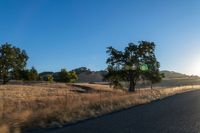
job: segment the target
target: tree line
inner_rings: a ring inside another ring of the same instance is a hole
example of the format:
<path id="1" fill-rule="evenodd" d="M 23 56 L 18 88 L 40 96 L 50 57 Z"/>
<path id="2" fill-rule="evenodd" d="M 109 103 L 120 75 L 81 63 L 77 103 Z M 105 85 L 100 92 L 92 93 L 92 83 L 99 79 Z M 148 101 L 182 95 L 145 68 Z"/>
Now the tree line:
<path id="1" fill-rule="evenodd" d="M 65 69 L 61 69 L 60 72 L 55 73 L 57 74 L 49 74 L 48 77 L 44 78 L 46 77 L 41 78 L 37 71 L 33 66 L 31 69 L 27 69 L 26 66 L 27 62 L 29 58 L 25 50 L 21 50 L 21 49 L 11 45 L 12 44 L 5 43 L 0 46 L 0 77 L 2 81 L 3 84 L 6 84 L 8 81 L 13 80 L 35 81 L 37 81 L 42 80 L 52 82 L 54 81 L 59 82 L 64 82 L 66 83 L 71 82 L 75 82 L 77 79 L 78 78 L 75 72 L 73 71 L 68 71 Z"/>
<path id="2" fill-rule="evenodd" d="M 109 81 L 110 85 L 116 88 L 123 88 L 121 82 L 129 82 L 129 91 L 135 91 L 135 86 L 139 80 L 147 80 L 151 82 L 151 86 L 155 83 L 160 82 L 164 76 L 164 75 L 159 72 L 160 64 L 157 60 L 155 53 L 155 42 L 141 41 L 137 43 L 139 44 L 130 43 L 125 47 L 123 51 L 118 50 L 112 47 L 108 47 L 107 50 L 108 58 L 106 62 L 108 65 L 107 70 L 106 68 L 107 73 L 104 80 Z M 0 46 L 0 78 L 2 79 L 2 83 L 5 84 L 10 80 L 14 80 L 35 81 L 40 80 L 52 82 L 56 81 L 57 82 L 63 82 L 67 83 L 72 82 L 76 82 L 78 78 L 77 74 L 79 74 L 84 71 L 85 72 L 90 72 L 90 70 L 84 67 L 78 68 L 71 71 L 67 71 L 66 69 L 62 69 L 58 72 L 55 73 L 51 72 L 45 72 L 38 74 L 37 70 L 33 66 L 31 69 L 27 69 L 26 66 L 28 58 L 29 58 L 25 50 L 22 50 L 10 44 L 6 43 Z"/>

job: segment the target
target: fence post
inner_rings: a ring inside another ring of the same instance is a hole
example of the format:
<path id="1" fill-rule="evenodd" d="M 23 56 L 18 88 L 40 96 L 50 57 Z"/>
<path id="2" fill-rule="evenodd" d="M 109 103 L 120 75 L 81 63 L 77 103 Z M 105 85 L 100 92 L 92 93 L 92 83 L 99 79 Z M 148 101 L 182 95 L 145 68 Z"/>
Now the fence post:
<path id="1" fill-rule="evenodd" d="M 113 109 L 113 92 L 111 90 L 111 109 Z"/>
<path id="2" fill-rule="evenodd" d="M 66 106 L 68 109 L 68 90 L 66 90 Z"/>
<path id="3" fill-rule="evenodd" d="M 101 89 L 101 87 L 99 91 L 100 95 L 99 93 L 100 97 L 100 106 L 102 102 L 102 100 Z"/>

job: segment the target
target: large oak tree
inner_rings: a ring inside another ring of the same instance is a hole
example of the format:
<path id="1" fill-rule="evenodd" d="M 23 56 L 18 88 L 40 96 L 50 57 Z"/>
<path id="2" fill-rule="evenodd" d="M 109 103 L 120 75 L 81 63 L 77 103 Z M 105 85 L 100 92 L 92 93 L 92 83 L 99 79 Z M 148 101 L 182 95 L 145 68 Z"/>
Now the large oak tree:
<path id="1" fill-rule="evenodd" d="M 21 49 L 11 45 L 12 44 L 5 43 L 0 46 L 0 76 L 4 85 L 5 84 L 11 79 L 11 74 L 16 71 L 20 71 L 24 69 L 26 65 L 26 63 L 28 59 L 28 57 L 25 51 Z"/>
<path id="2" fill-rule="evenodd" d="M 129 91 L 134 91 L 137 81 L 143 78 L 148 80 L 152 82 L 152 83 L 159 82 L 162 78 L 160 73 L 159 70 L 160 65 L 156 58 L 155 53 L 155 46 L 154 42 L 141 41 L 138 45 L 133 43 L 129 43 L 127 47 L 125 47 L 124 51 L 120 51 L 112 47 L 108 47 L 107 50 L 108 55 L 109 53 L 109 58 L 107 59 L 108 69 L 107 67 L 108 73 L 106 76 L 106 80 L 107 78 L 114 86 L 115 87 L 119 87 L 123 86 L 119 83 L 126 81 L 125 82 L 129 81 Z"/>

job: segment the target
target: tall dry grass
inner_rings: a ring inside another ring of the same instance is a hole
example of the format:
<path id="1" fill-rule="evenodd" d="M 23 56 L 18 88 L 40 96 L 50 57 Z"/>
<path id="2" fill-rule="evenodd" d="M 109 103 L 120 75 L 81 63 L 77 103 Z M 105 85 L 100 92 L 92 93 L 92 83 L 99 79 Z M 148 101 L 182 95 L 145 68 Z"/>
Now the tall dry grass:
<path id="1" fill-rule="evenodd" d="M 83 119 L 96 116 L 135 105 L 147 103 L 152 101 L 158 99 L 171 95 L 178 93 L 200 88 L 200 86 L 186 86 L 170 88 L 148 89 L 140 89 L 133 93 L 129 93 L 124 91 L 114 90 L 108 86 L 104 85 L 80 84 L 78 85 L 92 88 L 97 91 L 93 91 L 88 93 L 79 93 L 75 91 L 78 88 L 63 84 L 41 84 L 37 85 L 10 85 L 0 86 L 0 129 L 1 133 L 20 133 L 24 129 L 28 129 L 38 127 L 48 127 L 55 126 L 56 122 L 58 124 L 56 126 L 60 126 L 64 124 L 77 121 Z"/>

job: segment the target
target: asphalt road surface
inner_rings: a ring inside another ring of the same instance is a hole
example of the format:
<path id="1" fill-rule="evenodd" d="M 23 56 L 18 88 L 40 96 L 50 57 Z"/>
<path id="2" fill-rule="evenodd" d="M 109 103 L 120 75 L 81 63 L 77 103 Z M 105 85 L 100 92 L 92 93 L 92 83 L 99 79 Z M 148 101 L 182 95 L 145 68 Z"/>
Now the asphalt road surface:
<path id="1" fill-rule="evenodd" d="M 200 133 L 200 91 L 192 91 L 186 93 L 180 94 L 166 98 L 162 100 L 153 102 L 149 104 L 134 107 L 124 110 L 106 115 L 96 118 L 77 123 L 76 124 L 68 125 L 62 128 L 53 129 L 35 130 L 30 133 Z"/>

